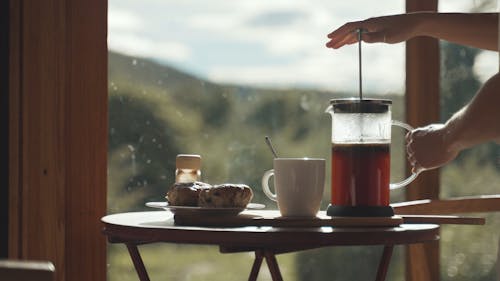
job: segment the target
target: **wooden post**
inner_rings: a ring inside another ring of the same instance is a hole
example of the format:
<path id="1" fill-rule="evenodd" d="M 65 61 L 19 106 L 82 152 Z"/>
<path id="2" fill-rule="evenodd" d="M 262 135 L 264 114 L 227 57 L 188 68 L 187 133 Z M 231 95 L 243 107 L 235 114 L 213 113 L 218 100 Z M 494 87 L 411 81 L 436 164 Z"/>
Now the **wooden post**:
<path id="1" fill-rule="evenodd" d="M 9 122 L 9 112 L 8 108 L 9 102 L 8 91 L 9 83 L 8 76 L 9 57 L 8 53 L 9 47 L 8 42 L 9 26 L 8 22 L 9 18 L 9 5 L 8 1 L 0 1 L 0 165 L 1 169 L 0 174 L 0 259 L 5 259 L 8 255 L 8 208 L 9 204 L 8 191 L 9 174 L 8 163 L 9 145 L 8 134 Z"/>
<path id="2" fill-rule="evenodd" d="M 106 246 L 99 219 L 106 213 L 107 127 L 107 0 L 57 0 L 37 1 L 11 0 L 9 10 L 10 25 L 9 50 L 9 204 L 9 259 L 47 260 L 55 263 L 56 281 L 71 280 L 106 280 Z"/>
<path id="3" fill-rule="evenodd" d="M 425 37 L 419 37 L 409 40 L 406 45 L 406 120 L 411 125 L 417 127 L 439 122 L 440 102 L 439 94 L 440 76 L 440 68 L 439 43 L 437 39 Z M 407 280 L 415 281 L 426 280 L 439 280 L 439 241 L 407 247 Z M 422 173 L 407 189 L 406 200 L 429 199 L 437 199 L 439 195 L 439 186 L 440 180 L 438 169 Z M 427 11 L 437 11 L 438 0 L 406 0 L 406 12 Z M 430 276 L 418 278 L 423 275 L 418 272 L 422 268 L 427 268 Z"/>

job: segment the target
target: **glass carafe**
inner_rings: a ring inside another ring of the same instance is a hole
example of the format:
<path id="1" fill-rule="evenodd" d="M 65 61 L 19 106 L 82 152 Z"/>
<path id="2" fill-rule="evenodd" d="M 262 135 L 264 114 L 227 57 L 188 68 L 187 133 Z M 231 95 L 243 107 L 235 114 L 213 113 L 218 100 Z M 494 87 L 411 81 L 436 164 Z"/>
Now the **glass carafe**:
<path id="1" fill-rule="evenodd" d="M 381 99 L 332 99 L 327 111 L 332 116 L 331 153 L 331 204 L 328 209 L 327 213 L 332 216 L 391 216 L 395 213 L 389 205 L 390 189 L 402 187 L 408 184 L 416 178 L 417 174 L 413 174 L 406 179 L 398 183 L 390 183 L 390 160 L 391 126 L 394 125 L 402 127 L 407 130 L 412 130 L 411 126 L 401 122 L 392 120 L 391 113 L 391 107 L 392 101 Z"/>

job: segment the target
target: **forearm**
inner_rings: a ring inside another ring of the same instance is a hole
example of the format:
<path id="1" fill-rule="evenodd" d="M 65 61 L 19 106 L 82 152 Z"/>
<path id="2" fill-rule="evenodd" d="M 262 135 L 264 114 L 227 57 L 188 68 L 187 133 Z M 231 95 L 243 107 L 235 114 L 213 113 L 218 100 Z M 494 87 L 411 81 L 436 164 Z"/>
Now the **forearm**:
<path id="1" fill-rule="evenodd" d="M 415 14 L 417 17 L 417 25 L 414 32 L 416 36 L 428 36 L 460 44 L 478 48 L 498 51 L 498 13 L 474 13 L 470 14 L 452 13 L 441 13 L 425 12 Z"/>
<path id="2" fill-rule="evenodd" d="M 460 151 L 478 144 L 485 143 L 491 141 L 500 141 L 500 74 L 497 74 L 490 78 L 478 92 L 469 104 L 450 118 L 445 124 L 446 130 L 446 141 L 449 142 L 449 147 L 454 150 Z"/>

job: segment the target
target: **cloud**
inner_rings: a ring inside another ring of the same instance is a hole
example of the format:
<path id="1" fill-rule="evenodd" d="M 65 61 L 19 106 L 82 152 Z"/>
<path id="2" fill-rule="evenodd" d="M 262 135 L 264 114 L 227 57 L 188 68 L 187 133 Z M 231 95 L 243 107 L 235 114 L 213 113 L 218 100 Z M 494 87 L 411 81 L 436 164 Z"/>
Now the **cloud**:
<path id="1" fill-rule="evenodd" d="M 294 1 L 285 3 L 270 1 L 254 1 L 255 5 L 247 5 L 249 1 L 238 1 L 242 6 L 235 8 L 231 6 L 231 10 L 219 7 L 218 11 L 211 13 L 210 9 L 199 14 L 193 13 L 186 22 L 191 28 L 207 33 L 223 36 L 229 40 L 233 40 L 241 42 L 248 42 L 261 45 L 270 52 L 276 55 L 289 55 L 309 49 L 312 45 L 321 47 L 326 38 L 325 26 L 316 20 L 327 18 L 326 12 L 313 5 L 307 5 L 302 1 Z M 322 42 L 319 45 L 312 42 Z"/>
<path id="2" fill-rule="evenodd" d="M 195 0 L 149 0 L 146 6 L 142 1 L 130 0 L 110 0 L 109 48 L 128 54 L 154 58 L 163 61 L 182 62 L 183 66 L 203 77 L 222 82 L 251 84 L 288 85 L 309 85 L 341 91 L 357 91 L 358 68 L 357 47 L 353 45 L 335 51 L 323 47 L 327 40 L 326 35 L 346 22 L 382 15 L 404 13 L 404 1 L 396 0 L 375 1 L 357 0 L 343 1 L 279 0 L 240 0 L 236 1 L 218 0 L 203 1 Z M 383 44 L 363 44 L 364 86 L 366 91 L 391 92 L 402 92 L 404 88 L 404 44 L 389 45 Z M 445 10 L 468 11 L 471 0 L 455 0 L 440 4 Z"/>
<path id="3" fill-rule="evenodd" d="M 279 10 L 281 11 L 276 11 L 263 13 L 258 15 L 252 19 L 249 20 L 247 24 L 258 27 L 261 26 L 268 28 L 274 26 L 283 26 L 287 27 L 291 25 L 300 20 L 306 16 L 302 11 L 297 11 L 293 10 L 287 11 L 283 11 Z"/>
<path id="4" fill-rule="evenodd" d="M 140 16 L 135 13 L 122 9 L 118 8 L 110 8 L 108 14 L 108 26 L 109 30 L 114 31 L 120 30 L 121 31 L 129 31 L 127 32 L 139 31 L 143 29 L 144 25 L 143 21 Z"/>
<path id="5" fill-rule="evenodd" d="M 108 15 L 108 48 L 115 51 L 134 56 L 154 58 L 161 60 L 180 62 L 190 59 L 191 55 L 191 51 L 188 46 L 180 42 L 172 41 L 168 41 L 150 36 L 147 32 L 149 29 L 148 20 L 146 15 L 141 16 L 137 13 L 129 9 L 121 8 L 116 8 L 111 4 Z"/>
<path id="6" fill-rule="evenodd" d="M 483 51 L 476 57 L 473 68 L 474 72 L 479 78 L 483 83 L 499 71 L 498 63 L 499 61 L 499 56 L 498 52 L 488 51 Z"/>
<path id="7" fill-rule="evenodd" d="M 357 46 L 350 46 L 336 51 L 323 47 L 327 40 L 326 35 L 335 27 L 339 26 L 349 20 L 357 20 L 368 16 L 369 9 L 364 9 L 356 14 L 359 18 L 353 16 L 353 3 L 346 5 L 339 4 L 334 7 L 325 7 L 312 4 L 308 1 L 304 2 L 299 1 L 289 2 L 284 7 L 277 4 L 258 6 L 229 16 L 231 20 L 224 23 L 220 20 L 207 14 L 196 23 L 197 28 L 204 28 L 213 32 L 227 32 L 228 37 L 234 36 L 235 40 L 246 40 L 260 43 L 270 55 L 288 58 L 284 64 L 272 64 L 263 62 L 259 65 L 215 65 L 207 68 L 207 76 L 215 81 L 248 84 L 270 85 L 285 87 L 290 85 L 301 86 L 313 86 L 317 88 L 331 89 L 342 91 L 358 89 L 358 69 Z M 364 44 L 364 86 L 367 91 L 386 93 L 391 92 L 401 93 L 404 89 L 404 45 L 383 45 L 379 44 L 371 46 Z M 282 15 L 285 19 L 269 26 L 255 25 L 255 20 L 265 18 L 269 15 L 279 13 L 280 9 L 286 11 Z M 290 12 L 294 10 L 301 11 L 296 13 Z M 288 24 L 280 24 L 286 20 Z"/>
<path id="8" fill-rule="evenodd" d="M 358 60 L 345 53 L 356 52 L 355 48 L 341 50 L 333 51 L 326 49 L 311 53 L 297 60 L 284 64 L 277 65 L 271 64 L 254 66 L 215 66 L 208 70 L 208 78 L 214 81 L 220 82 L 279 87 L 287 87 L 291 86 L 302 87 L 312 87 L 322 89 L 328 89 L 336 91 L 358 91 Z M 392 59 L 399 56 L 404 58 L 404 46 L 394 46 L 388 49 L 379 46 L 370 48 L 366 51 L 363 75 L 363 85 L 366 93 L 402 93 L 404 89 L 404 64 L 403 59 L 398 60 Z"/>
<path id="9" fill-rule="evenodd" d="M 180 62 L 185 61 L 190 59 L 192 53 L 189 47 L 179 42 L 164 41 L 154 40 L 147 37 L 129 32 L 115 32 L 108 37 L 108 45 L 109 49 L 129 55 L 150 58 L 155 58 L 161 60 Z"/>
<path id="10" fill-rule="evenodd" d="M 395 13 L 398 9 L 403 11 L 403 4 L 395 1 L 389 1 L 384 5 L 363 5 L 364 9 L 355 10 L 357 3 L 312 3 L 308 1 L 238 1 L 238 6 L 234 3 L 226 6 L 226 2 L 210 1 L 211 6 L 199 7 L 184 19 L 191 30 L 197 30 L 199 34 L 210 34 L 230 41 L 260 45 L 267 55 L 262 57 L 281 57 L 280 63 L 271 63 L 264 60 L 251 63 L 225 62 L 222 57 L 220 63 L 205 66 L 206 77 L 221 82 L 282 86 L 291 85 L 302 86 L 306 85 L 341 90 L 356 90 L 358 83 L 357 51 L 353 46 L 334 51 L 323 47 L 327 40 L 326 35 L 334 28 L 350 20 L 357 20 L 371 16 L 376 12 L 380 14 Z M 392 92 L 402 92 L 404 85 L 404 44 L 399 46 L 379 47 L 374 49 L 364 46 L 366 59 L 364 73 L 366 88 L 373 91 Z"/>

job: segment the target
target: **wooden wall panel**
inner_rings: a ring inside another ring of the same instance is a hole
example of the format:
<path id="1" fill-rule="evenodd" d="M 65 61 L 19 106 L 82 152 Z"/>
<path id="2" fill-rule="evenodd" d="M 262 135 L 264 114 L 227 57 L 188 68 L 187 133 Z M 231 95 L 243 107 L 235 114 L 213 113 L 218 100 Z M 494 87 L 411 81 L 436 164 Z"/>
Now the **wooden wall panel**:
<path id="1" fill-rule="evenodd" d="M 20 158 L 21 154 L 20 147 L 21 142 L 20 129 L 21 125 L 20 102 L 20 65 L 20 47 L 21 13 L 20 5 L 19 1 L 10 1 L 9 4 L 9 100 L 9 130 L 8 134 L 9 138 L 9 165 L 9 206 L 8 215 L 9 219 L 8 230 L 8 256 L 11 258 L 20 258 L 20 236 L 21 232 L 20 225 L 21 210 L 20 205 L 21 190 L 20 175 Z"/>
<path id="2" fill-rule="evenodd" d="M 68 23 L 67 51 L 68 67 L 68 84 L 67 92 L 71 93 L 66 100 L 66 116 L 67 120 L 66 139 L 68 143 L 66 150 L 67 175 L 66 206 L 66 255 L 67 259 L 66 274 L 74 277 L 79 275 L 80 280 L 99 280 L 106 275 L 106 242 L 101 232 L 102 226 L 99 219 L 106 214 L 107 150 L 107 122 L 108 118 L 107 83 L 107 2 L 100 0 L 70 1 L 67 9 Z M 92 262 L 93 266 L 82 269 L 82 265 L 88 263 L 89 256 L 93 258 Z"/>
<path id="3" fill-rule="evenodd" d="M 64 155 L 64 118 L 62 114 L 64 109 L 65 81 L 65 61 L 64 26 L 64 14 L 60 12 L 61 0 L 55 1 L 43 1 L 23 2 L 21 6 L 21 85 L 21 171 L 21 257 L 32 259 L 49 259 L 59 268 L 64 267 L 64 243 L 65 237 L 64 212 L 65 170 Z"/>
<path id="4" fill-rule="evenodd" d="M 409 40 L 406 44 L 406 121 L 411 125 L 417 127 L 439 122 L 440 118 L 439 114 L 440 110 L 439 85 L 440 72 L 439 44 L 438 40 L 426 37 L 420 37 Z M 436 280 L 440 279 L 439 266 L 439 241 L 422 245 L 407 247 L 407 280 Z M 437 199 L 439 195 L 439 170 L 433 170 L 422 173 L 406 190 L 406 200 L 429 199 Z M 406 0 L 406 12 L 425 11 L 437 11 L 438 0 Z M 427 268 L 430 276 L 422 279 L 420 272 L 421 268 Z"/>
<path id="5" fill-rule="evenodd" d="M 9 127 L 9 98 L 8 94 L 9 90 L 9 52 L 9 1 L 0 1 L 0 259 L 4 259 L 8 257 L 8 221 L 9 199 L 8 187 L 10 178 L 9 169 L 9 133 L 8 135 Z"/>
<path id="6" fill-rule="evenodd" d="M 107 1 L 68 0 L 22 1 L 11 0 L 11 28 L 10 81 L 11 115 L 9 136 L 12 147 L 9 163 L 16 175 L 10 182 L 9 193 L 12 204 L 9 213 L 9 239 L 14 242 L 9 247 L 9 258 L 47 260 L 55 263 L 57 280 L 106 280 L 106 245 L 101 230 L 100 219 L 106 212 L 107 128 Z"/>

